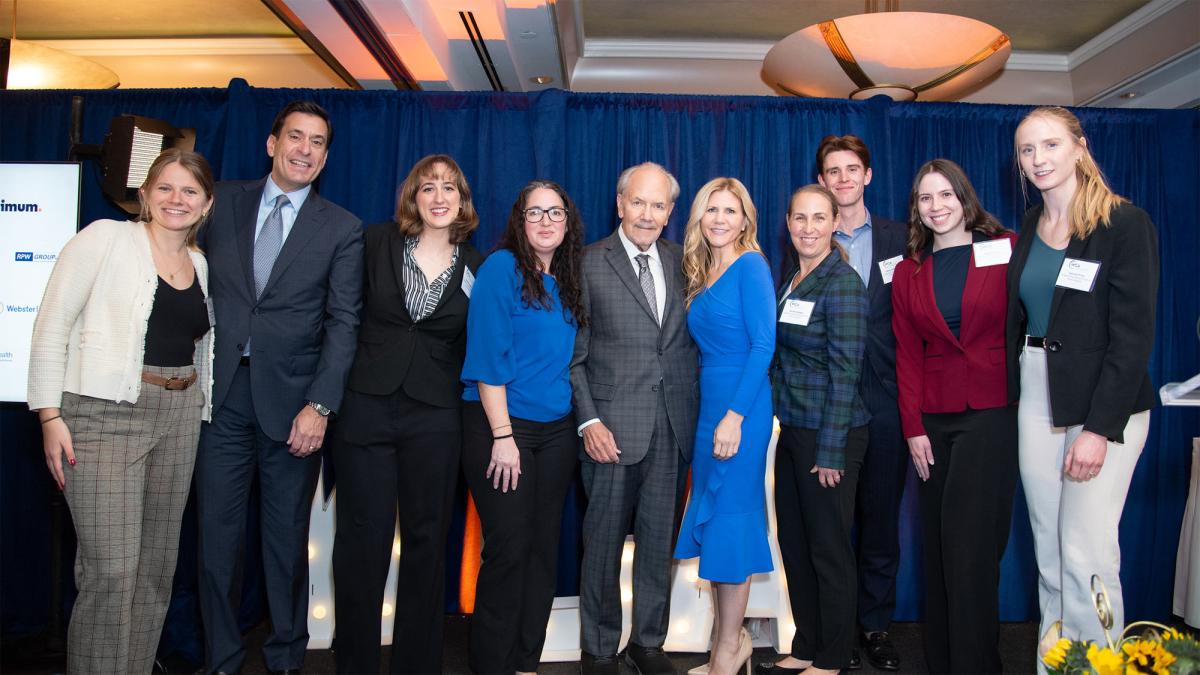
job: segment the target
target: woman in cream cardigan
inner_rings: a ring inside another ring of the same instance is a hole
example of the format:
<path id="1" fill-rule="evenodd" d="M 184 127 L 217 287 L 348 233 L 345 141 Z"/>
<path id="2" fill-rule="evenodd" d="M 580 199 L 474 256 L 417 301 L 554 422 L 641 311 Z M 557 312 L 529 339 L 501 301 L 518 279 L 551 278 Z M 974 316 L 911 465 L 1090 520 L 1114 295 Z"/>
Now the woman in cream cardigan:
<path id="1" fill-rule="evenodd" d="M 46 464 L 68 503 L 77 534 L 76 581 L 79 592 L 68 628 L 68 673 L 150 673 L 170 596 L 177 554 L 180 524 L 190 485 L 201 420 L 209 418 L 211 382 L 211 308 L 207 306 L 207 265 L 195 244 L 197 231 L 213 205 L 213 176 L 205 159 L 194 152 L 170 149 L 156 158 L 139 193 L 142 209 L 138 222 L 99 220 L 80 231 L 62 250 L 46 289 L 34 327 L 28 380 L 28 402 L 41 421 Z"/>

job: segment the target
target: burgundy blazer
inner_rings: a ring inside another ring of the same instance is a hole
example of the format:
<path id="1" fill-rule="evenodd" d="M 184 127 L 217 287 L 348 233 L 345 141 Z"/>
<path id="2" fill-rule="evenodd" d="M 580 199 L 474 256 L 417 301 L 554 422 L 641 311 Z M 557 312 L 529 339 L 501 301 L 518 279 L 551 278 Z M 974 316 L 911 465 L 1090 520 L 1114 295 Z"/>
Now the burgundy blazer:
<path id="1" fill-rule="evenodd" d="M 958 339 L 950 330 L 937 307 L 933 284 L 934 258 L 926 254 L 920 264 L 907 257 L 895 269 L 893 279 L 893 330 L 895 335 L 899 409 L 904 438 L 926 435 L 920 413 L 948 413 L 1008 406 L 1005 331 L 1007 309 L 1006 264 L 977 267 L 972 251 L 962 299 L 962 316 Z M 1016 240 L 1016 234 L 1007 230 L 996 238 L 1006 238 L 1013 244 Z M 976 231 L 975 242 L 986 241 L 988 237 Z"/>

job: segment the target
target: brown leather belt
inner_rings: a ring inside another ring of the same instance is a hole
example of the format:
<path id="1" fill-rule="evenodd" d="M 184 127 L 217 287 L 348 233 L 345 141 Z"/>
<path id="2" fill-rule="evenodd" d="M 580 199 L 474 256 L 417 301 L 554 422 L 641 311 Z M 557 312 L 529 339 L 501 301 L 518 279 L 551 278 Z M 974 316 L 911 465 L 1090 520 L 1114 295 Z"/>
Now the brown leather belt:
<path id="1" fill-rule="evenodd" d="M 141 376 L 142 382 L 162 387 L 167 390 L 185 390 L 197 381 L 198 375 L 194 370 L 191 375 L 185 378 L 173 377 L 164 377 L 150 373 L 143 372 Z"/>

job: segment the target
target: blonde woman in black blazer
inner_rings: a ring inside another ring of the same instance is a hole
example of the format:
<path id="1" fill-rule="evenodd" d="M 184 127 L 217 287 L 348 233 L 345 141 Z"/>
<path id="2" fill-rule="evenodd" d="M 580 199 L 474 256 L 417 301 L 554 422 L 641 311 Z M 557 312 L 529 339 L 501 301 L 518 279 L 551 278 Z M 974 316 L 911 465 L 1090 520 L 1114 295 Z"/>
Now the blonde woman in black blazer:
<path id="1" fill-rule="evenodd" d="M 1106 586 L 1113 609 L 1113 635 L 1124 629 L 1118 526 L 1134 468 L 1148 434 L 1150 408 L 1158 402 L 1146 368 L 1154 341 L 1155 307 L 1159 272 L 1157 234 L 1147 214 L 1110 190 L 1093 160 L 1077 117 L 1061 107 L 1035 109 L 1017 127 L 1015 142 L 1018 162 L 1024 178 L 1040 191 L 1043 203 L 1027 212 L 1008 270 L 1008 372 L 1010 396 L 1020 394 L 1018 417 L 1020 471 L 1029 509 L 1039 570 L 1040 634 L 1045 635 L 1059 621 L 1063 636 L 1100 641 L 1105 637 L 1093 609 L 1090 579 L 1096 573 Z"/>
<path id="2" fill-rule="evenodd" d="M 391 558 L 397 511 L 400 524 L 400 563 L 394 621 L 391 672 L 441 673 L 445 542 L 458 475 L 461 447 L 459 378 L 465 354 L 467 305 L 482 256 L 467 240 L 478 222 L 467 183 L 459 166 L 449 156 L 433 155 L 420 159 L 399 188 L 395 221 L 369 226 L 365 242 L 364 308 L 356 353 L 341 414 L 335 427 L 333 453 L 337 477 L 337 524 L 333 556 L 338 673 L 379 672 L 381 607 Z"/>

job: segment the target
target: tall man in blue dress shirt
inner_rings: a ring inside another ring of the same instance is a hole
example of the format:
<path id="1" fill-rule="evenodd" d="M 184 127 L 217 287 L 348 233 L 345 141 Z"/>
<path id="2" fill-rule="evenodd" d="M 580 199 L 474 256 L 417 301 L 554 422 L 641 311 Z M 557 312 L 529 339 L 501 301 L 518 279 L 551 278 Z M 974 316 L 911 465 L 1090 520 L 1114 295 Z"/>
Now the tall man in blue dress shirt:
<path id="1" fill-rule="evenodd" d="M 900 668 L 899 655 L 887 635 L 895 606 L 895 580 L 900 557 L 898 524 L 899 508 L 908 466 L 908 451 L 900 429 L 897 394 L 891 296 L 892 271 L 905 253 L 907 235 L 904 224 L 873 217 L 864 204 L 864 190 L 871 181 L 870 151 L 862 140 L 853 135 L 824 137 L 815 155 L 819 183 L 832 191 L 839 204 L 840 224 L 833 237 L 849 255 L 849 262 L 867 286 L 869 305 L 866 363 L 862 375 L 862 396 L 871 415 L 868 447 L 859 478 L 857 514 L 858 550 L 858 615 L 864 650 L 875 669 L 894 671 Z M 860 662 L 856 653 L 851 667 Z"/>
<path id="2" fill-rule="evenodd" d="M 328 417 L 339 408 L 355 349 L 362 280 L 362 227 L 358 218 L 317 194 L 312 186 L 325 164 L 333 132 L 327 113 L 313 102 L 292 102 L 278 113 L 265 146 L 273 164 L 269 176 L 256 181 L 218 184 L 212 221 L 201 231 L 210 269 L 209 288 L 215 314 L 212 423 L 203 425 L 196 470 L 200 544 L 200 603 L 204 623 L 208 672 L 239 672 L 246 657 L 234 602 L 252 478 L 259 475 L 262 553 L 271 630 L 264 646 L 264 660 L 270 672 L 299 673 L 308 641 L 308 526 Z"/>

